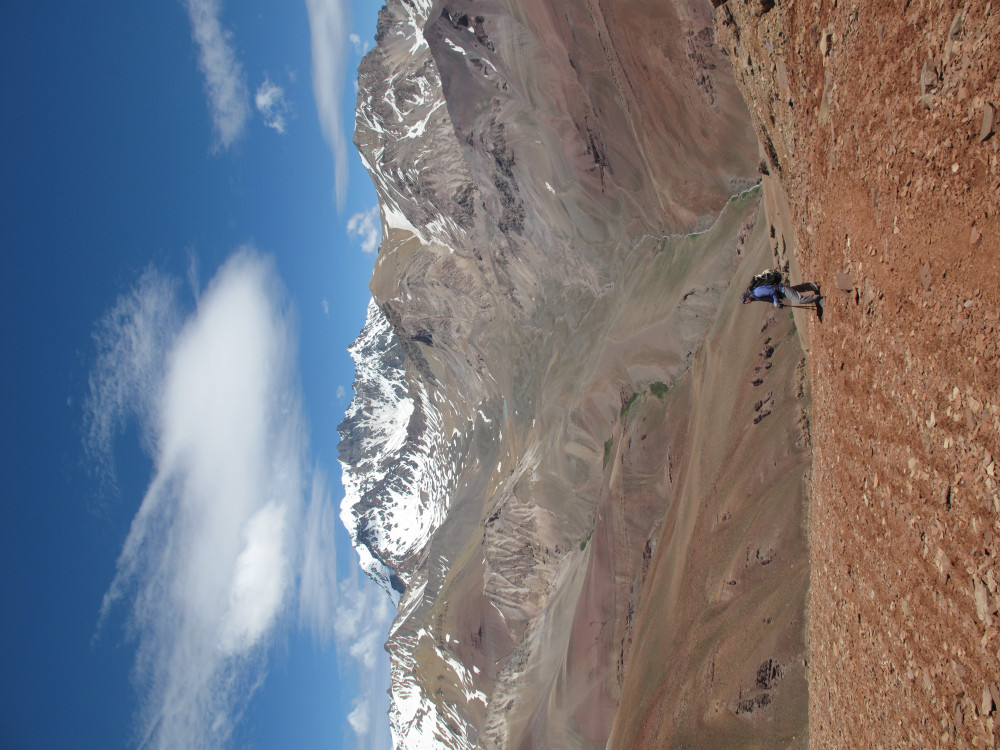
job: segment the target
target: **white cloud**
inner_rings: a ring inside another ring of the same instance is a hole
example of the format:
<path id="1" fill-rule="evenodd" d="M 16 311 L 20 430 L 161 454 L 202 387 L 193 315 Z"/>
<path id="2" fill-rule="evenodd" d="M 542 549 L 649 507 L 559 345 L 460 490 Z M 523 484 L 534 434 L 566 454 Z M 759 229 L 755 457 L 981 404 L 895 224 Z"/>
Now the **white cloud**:
<path id="1" fill-rule="evenodd" d="M 317 471 L 314 475 L 306 521 L 302 555 L 302 569 L 299 594 L 299 618 L 322 644 L 326 645 L 332 635 L 337 604 L 336 559 L 335 531 L 336 515 L 330 500 L 325 478 L 322 472 Z"/>
<path id="2" fill-rule="evenodd" d="M 363 42 L 358 34 L 354 33 L 350 33 L 349 39 L 355 51 L 359 55 L 364 55 L 368 50 L 370 45 L 367 40 Z"/>
<path id="3" fill-rule="evenodd" d="M 244 526 L 244 547 L 237 558 L 230 593 L 228 610 L 225 616 L 226 628 L 222 634 L 221 648 L 228 654 L 244 652 L 253 647 L 271 627 L 280 608 L 289 581 L 289 569 L 284 542 L 286 529 L 285 521 L 287 510 L 284 505 L 268 503 L 251 517 Z"/>
<path id="4" fill-rule="evenodd" d="M 389 598 L 379 586 L 353 568 L 354 576 L 339 581 L 337 605 L 333 627 L 339 655 L 347 654 L 356 663 L 359 676 L 358 694 L 353 703 L 353 710 L 347 719 L 355 733 L 368 748 L 392 748 L 387 716 L 389 707 L 388 693 L 390 685 L 389 659 L 383 645 L 389 627 L 395 613 Z M 375 721 L 375 717 L 383 717 L 381 721 Z"/>
<path id="5" fill-rule="evenodd" d="M 389 664 L 382 645 L 394 612 L 387 594 L 354 567 L 339 581 L 336 560 L 337 517 L 323 471 L 307 467 L 309 448 L 295 365 L 297 352 L 287 304 L 271 262 L 247 248 L 230 258 L 186 315 L 178 297 L 183 285 L 150 270 L 100 323 L 95 334 L 98 349 L 86 407 L 86 452 L 113 483 L 113 444 L 133 421 L 153 462 L 153 474 L 118 559 L 116 573 L 102 604 L 101 623 L 115 606 L 128 606 L 130 634 L 136 639 L 135 681 L 141 697 L 139 745 L 150 748 L 215 748 L 227 745 L 250 699 L 264 682 L 268 652 L 292 623 L 297 599 L 298 623 L 325 645 L 334 642 L 340 660 L 358 673 L 357 696 L 349 721 L 361 741 L 374 747 L 389 747 L 388 702 Z"/>
<path id="6" fill-rule="evenodd" d="M 355 214 L 348 220 L 346 228 L 349 238 L 361 240 L 361 246 L 364 253 L 373 254 L 378 250 L 381 232 L 378 221 L 379 217 L 378 207 L 375 206 L 366 211 Z"/>
<path id="7" fill-rule="evenodd" d="M 144 698 L 140 717 L 142 745 L 154 748 L 204 748 L 225 745 L 247 701 L 261 683 L 267 648 L 290 599 L 297 556 L 296 527 L 301 521 L 305 432 L 293 370 L 296 349 L 270 263 L 247 250 L 236 255 L 222 268 L 188 320 L 172 331 L 164 322 L 181 323 L 178 300 L 164 291 L 178 288 L 152 273 L 108 315 L 98 332 L 100 355 L 92 376 L 89 402 L 91 454 L 111 449 L 109 441 L 129 416 L 137 418 L 154 462 L 154 474 L 129 531 L 102 608 L 102 621 L 117 602 L 130 601 L 130 628 L 137 638 L 135 678 Z M 104 427 L 103 413 L 111 413 L 111 429 Z"/>
<path id="8" fill-rule="evenodd" d="M 352 710 L 347 719 L 355 733 L 360 737 L 366 736 L 370 730 L 371 720 L 370 705 L 366 702 L 362 700 L 355 700 Z"/>
<path id="9" fill-rule="evenodd" d="M 389 664 L 383 645 L 387 632 L 395 613 L 388 596 L 377 584 L 359 573 L 360 568 L 354 565 L 343 579 L 337 581 L 335 532 L 336 514 L 323 474 L 317 471 L 314 477 L 309 505 L 306 514 L 299 602 L 299 618 L 322 644 L 333 638 L 342 661 L 346 656 L 355 663 L 359 677 L 358 693 L 348 720 L 357 736 L 372 747 L 381 748 L 392 747 L 387 720 L 373 721 L 376 716 L 386 717 L 388 712 Z"/>
<path id="10" fill-rule="evenodd" d="M 240 137 L 250 113 L 248 91 L 242 66 L 231 46 L 231 33 L 223 28 L 220 21 L 221 5 L 218 0 L 188 0 L 187 7 L 192 29 L 192 36 L 199 49 L 198 64 L 204 76 L 208 102 L 218 146 L 227 149 Z"/>
<path id="11" fill-rule="evenodd" d="M 325 316 L 329 316 L 329 301 L 324 297 L 321 301 L 321 306 L 323 310 Z"/>
<path id="12" fill-rule="evenodd" d="M 125 430 L 130 418 L 139 417 L 143 431 L 142 438 L 148 450 L 152 440 L 148 430 L 158 377 L 164 365 L 164 356 L 178 330 L 179 316 L 175 303 L 176 284 L 152 271 L 147 271 L 129 294 L 122 296 L 112 310 L 105 315 L 98 325 L 94 335 L 97 351 L 95 367 L 89 378 L 90 395 L 84 447 L 87 458 L 98 474 L 104 489 L 114 491 L 117 484 L 112 442 Z"/>
<path id="13" fill-rule="evenodd" d="M 384 653 L 383 644 L 388 626 L 395 613 L 388 595 L 376 584 L 366 577 L 358 577 L 359 567 L 353 567 L 342 580 L 337 581 L 335 528 L 336 514 L 323 473 L 318 471 L 314 475 L 306 517 L 302 556 L 302 569 L 299 596 L 299 618 L 322 643 L 335 637 L 339 654 L 348 653 L 368 670 L 374 669 Z"/>
<path id="14" fill-rule="evenodd" d="M 314 97 L 316 102 L 321 129 L 333 153 L 334 168 L 335 195 L 338 208 L 342 208 L 346 199 L 348 180 L 347 142 L 344 127 L 344 120 L 341 104 L 347 66 L 347 34 L 349 7 L 346 0 L 306 0 L 310 27 Z"/>
<path id="15" fill-rule="evenodd" d="M 286 98 L 284 89 L 271 81 L 269 77 L 265 76 L 265 80 L 258 88 L 254 98 L 255 105 L 266 126 L 284 135 L 287 131 L 287 119 L 292 113 L 291 107 Z"/>
<path id="16" fill-rule="evenodd" d="M 339 401 L 345 398 L 347 394 L 344 386 L 341 385 L 337 387 L 336 393 L 336 397 Z"/>

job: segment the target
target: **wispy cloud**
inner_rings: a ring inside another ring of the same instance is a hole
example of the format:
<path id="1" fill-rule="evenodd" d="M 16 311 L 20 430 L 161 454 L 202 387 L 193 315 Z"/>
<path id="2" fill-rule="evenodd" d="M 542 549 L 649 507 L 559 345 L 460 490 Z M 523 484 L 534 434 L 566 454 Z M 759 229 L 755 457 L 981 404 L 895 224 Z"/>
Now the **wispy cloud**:
<path id="1" fill-rule="evenodd" d="M 351 33 L 349 37 L 351 43 L 355 51 L 359 55 L 363 55 L 369 50 L 369 43 L 367 40 L 363 42 L 360 36 L 355 33 Z"/>
<path id="2" fill-rule="evenodd" d="M 337 581 L 335 531 L 336 515 L 323 474 L 317 473 L 314 478 L 307 516 L 299 601 L 299 618 L 322 644 L 334 639 L 339 657 L 355 662 L 358 667 L 358 692 L 347 720 L 364 747 L 387 748 L 392 745 L 386 716 L 388 711 L 389 665 L 383 643 L 394 613 L 389 597 L 373 581 L 359 574 L 360 568 L 354 564 L 346 576 Z M 381 715 L 382 721 L 374 720 Z"/>
<path id="3" fill-rule="evenodd" d="M 215 748 L 228 742 L 236 720 L 261 681 L 268 640 L 289 600 L 295 574 L 297 525 L 301 516 L 305 433 L 293 371 L 295 343 L 268 262 L 246 250 L 228 261 L 199 302 L 195 313 L 170 336 L 162 321 L 181 321 L 177 299 L 163 292 L 174 286 L 153 274 L 123 301 L 101 329 L 103 353 L 91 379 L 92 453 L 110 435 L 96 415 L 109 411 L 120 422 L 128 412 L 138 418 L 154 461 L 155 471 L 126 539 L 113 581 L 102 605 L 102 621 L 118 601 L 131 601 L 130 622 L 138 641 L 135 677 L 146 698 L 142 713 L 142 744 L 155 748 Z"/>
<path id="4" fill-rule="evenodd" d="M 140 745 L 151 748 L 204 748 L 225 746 L 265 675 L 268 650 L 295 619 L 324 643 L 334 642 L 341 660 L 358 666 L 359 684 L 349 723 L 365 744 L 388 746 L 388 722 L 373 719 L 387 712 L 388 662 L 381 645 L 393 613 L 388 597 L 354 567 L 338 581 L 335 543 L 336 517 L 323 471 L 308 467 L 308 442 L 295 365 L 297 349 L 288 306 L 271 261 L 245 248 L 226 263 L 187 314 L 180 301 L 181 283 L 150 270 L 96 327 L 97 353 L 87 404 L 87 453 L 113 481 L 113 444 L 133 420 L 153 461 L 153 474 L 119 556 L 116 575 L 102 603 L 101 621 L 117 606 L 129 607 L 129 628 L 137 643 L 135 679 L 141 694 Z"/>
<path id="5" fill-rule="evenodd" d="M 343 385 L 338 385 L 336 392 L 336 396 L 339 401 L 345 398 L 347 394 L 346 389 Z"/>
<path id="6" fill-rule="evenodd" d="M 303 540 L 303 558 L 299 597 L 299 620 L 309 628 L 315 637 L 325 645 L 332 636 L 337 604 L 336 559 L 335 529 L 336 515 L 330 500 L 324 474 L 318 470 L 314 475 L 307 514 L 306 533 Z"/>
<path id="7" fill-rule="evenodd" d="M 347 0 L 307 0 L 307 6 L 311 38 L 313 88 L 321 129 L 332 151 L 334 163 L 335 198 L 338 208 L 343 208 L 346 198 L 348 182 L 347 144 L 341 103 L 347 67 L 348 24 L 349 8 Z"/>
<path id="8" fill-rule="evenodd" d="M 188 0 L 187 7 L 192 29 L 192 36 L 199 49 L 198 64 L 204 76 L 209 106 L 218 148 L 227 149 L 239 139 L 250 113 L 248 91 L 242 66 L 231 45 L 231 33 L 223 28 L 220 20 L 221 4 L 218 0 Z"/>
<path id="9" fill-rule="evenodd" d="M 266 75 L 264 80 L 257 90 L 254 99 L 254 103 L 266 126 L 283 135 L 287 132 L 287 118 L 292 115 L 292 109 L 285 96 L 284 89 L 273 82 Z"/>
<path id="10" fill-rule="evenodd" d="M 84 449 L 90 464 L 98 474 L 104 492 L 114 492 L 117 484 L 113 442 L 126 428 L 130 419 L 137 418 L 142 428 L 141 437 L 147 450 L 151 450 L 154 437 L 150 432 L 158 382 L 164 366 L 164 357 L 178 331 L 180 317 L 175 303 L 177 283 L 149 270 L 144 274 L 132 290 L 120 298 L 114 308 L 103 317 L 94 333 L 97 355 L 89 381 L 90 395 Z"/>
<path id="11" fill-rule="evenodd" d="M 356 700 L 350 713 L 347 718 L 349 723 L 356 734 L 360 737 L 364 737 L 369 733 L 371 726 L 371 719 L 370 704 L 362 700 Z"/>
<path id="12" fill-rule="evenodd" d="M 362 249 L 365 253 L 374 254 L 378 249 L 381 231 L 379 223 L 379 214 L 378 207 L 374 206 L 368 210 L 352 215 L 348 221 L 346 227 L 347 233 L 350 239 L 360 239 Z"/>

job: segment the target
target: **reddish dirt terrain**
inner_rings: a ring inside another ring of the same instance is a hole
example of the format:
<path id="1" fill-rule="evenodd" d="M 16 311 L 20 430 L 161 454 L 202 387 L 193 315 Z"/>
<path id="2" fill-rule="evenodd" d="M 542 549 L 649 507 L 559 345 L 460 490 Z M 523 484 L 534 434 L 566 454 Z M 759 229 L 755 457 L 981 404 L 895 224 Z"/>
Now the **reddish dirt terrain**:
<path id="1" fill-rule="evenodd" d="M 792 231 L 772 233 L 774 243 L 794 252 L 802 277 L 820 282 L 826 297 L 825 318 L 809 323 L 809 364 L 813 385 L 813 493 L 809 526 L 811 577 L 809 620 L 810 745 L 817 747 L 993 747 L 1000 743 L 1000 640 L 998 636 L 1000 524 L 1000 397 L 998 297 L 1000 293 L 1000 177 L 996 109 L 1000 102 L 1000 9 L 996 3 L 913 0 L 796 3 L 732 0 L 717 9 L 717 41 L 730 55 L 762 143 L 762 170 L 774 178 L 772 198 L 792 216 Z"/>

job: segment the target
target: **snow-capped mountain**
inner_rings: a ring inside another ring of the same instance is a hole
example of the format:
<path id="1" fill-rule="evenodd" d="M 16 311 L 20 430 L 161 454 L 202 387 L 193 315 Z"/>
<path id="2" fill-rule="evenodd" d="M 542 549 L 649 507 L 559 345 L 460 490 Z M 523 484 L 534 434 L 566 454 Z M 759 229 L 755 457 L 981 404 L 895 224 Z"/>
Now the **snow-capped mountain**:
<path id="1" fill-rule="evenodd" d="M 339 446 L 346 494 L 341 507 L 342 522 L 350 530 L 364 570 L 384 587 L 396 602 L 406 586 L 394 568 L 421 549 L 447 511 L 447 485 L 436 481 L 436 469 L 429 453 L 441 437 L 425 427 L 436 422 L 434 409 L 419 393 L 413 394 L 405 373 L 403 350 L 390 324 L 372 299 L 363 331 L 349 350 L 356 366 L 355 395 L 339 430 L 343 438 Z"/>
<path id="2" fill-rule="evenodd" d="M 637 82 L 650 71 L 637 45 L 652 44 L 647 28 L 632 29 L 640 3 L 625 3 L 607 15 L 594 4 L 517 0 L 495 2 L 390 0 L 380 13 L 375 46 L 360 65 L 355 141 L 378 191 L 383 231 L 366 324 L 350 351 L 356 366 L 355 394 L 339 433 L 346 496 L 340 511 L 366 571 L 386 588 L 399 608 L 387 645 L 392 664 L 391 727 L 397 748 L 503 747 L 520 740 L 563 664 L 559 655 L 574 629 L 545 626 L 554 608 L 571 606 L 553 592 L 580 586 L 583 555 L 604 493 L 602 457 L 625 390 L 655 380 L 671 382 L 685 371 L 718 301 L 731 254 L 677 265 L 677 288 L 644 289 L 652 264 L 664 262 L 662 239 L 709 223 L 754 175 L 757 154 L 751 131 L 717 101 L 739 101 L 733 85 L 711 84 L 712 55 L 703 38 L 710 11 L 682 0 L 669 5 L 677 23 L 668 45 L 675 81 L 659 59 L 656 81 Z M 627 327 L 674 332 L 653 344 L 635 344 Z M 694 285 L 704 293 L 690 301 L 681 284 Z M 720 132 L 691 124 L 700 116 Z"/>

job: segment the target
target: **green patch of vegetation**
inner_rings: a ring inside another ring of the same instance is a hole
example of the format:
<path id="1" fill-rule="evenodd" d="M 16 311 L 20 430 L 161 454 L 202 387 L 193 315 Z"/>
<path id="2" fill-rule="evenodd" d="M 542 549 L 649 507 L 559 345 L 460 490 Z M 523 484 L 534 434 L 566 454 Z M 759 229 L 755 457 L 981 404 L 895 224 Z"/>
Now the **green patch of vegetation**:
<path id="1" fill-rule="evenodd" d="M 639 396 L 638 392 L 632 394 L 622 406 L 621 409 L 620 415 L 623 419 L 628 412 Z"/>
<path id="2" fill-rule="evenodd" d="M 595 529 L 591 529 L 587 536 L 580 544 L 580 551 L 584 551 L 586 546 L 589 542 L 593 535 Z"/>
<path id="3" fill-rule="evenodd" d="M 603 467 L 606 468 L 609 462 L 613 445 L 613 437 L 609 437 L 604 443 L 604 450 Z"/>
<path id="4" fill-rule="evenodd" d="M 652 394 L 661 400 L 663 399 L 666 394 L 671 390 L 671 386 L 661 381 L 656 381 L 650 384 L 649 389 Z"/>

